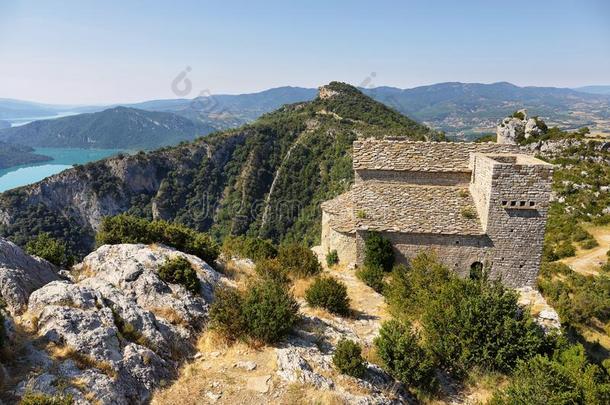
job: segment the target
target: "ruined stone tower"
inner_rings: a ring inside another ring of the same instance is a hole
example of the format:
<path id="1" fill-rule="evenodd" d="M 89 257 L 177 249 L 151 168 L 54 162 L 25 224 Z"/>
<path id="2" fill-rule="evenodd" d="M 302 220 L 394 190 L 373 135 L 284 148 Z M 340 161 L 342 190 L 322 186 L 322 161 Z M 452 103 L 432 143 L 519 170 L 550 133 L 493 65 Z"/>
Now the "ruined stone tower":
<path id="1" fill-rule="evenodd" d="M 490 276 L 512 287 L 533 286 L 539 269 L 551 187 L 552 166 L 523 152 L 518 146 L 482 143 L 413 142 L 400 139 L 368 140 L 354 142 L 354 158 L 355 182 L 350 191 L 322 204 L 322 247 L 324 251 L 337 250 L 341 262 L 363 264 L 364 239 L 368 231 L 378 231 L 391 241 L 399 261 L 406 262 L 424 248 L 437 251 L 440 260 L 461 276 L 468 276 L 473 267 L 485 265 L 490 271 Z"/>

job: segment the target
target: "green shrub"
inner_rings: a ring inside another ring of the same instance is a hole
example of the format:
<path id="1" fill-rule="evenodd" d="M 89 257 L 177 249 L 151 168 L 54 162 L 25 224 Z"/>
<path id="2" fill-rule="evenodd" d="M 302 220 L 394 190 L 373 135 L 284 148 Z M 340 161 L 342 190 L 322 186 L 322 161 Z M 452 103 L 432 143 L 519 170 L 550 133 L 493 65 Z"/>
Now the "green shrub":
<path id="1" fill-rule="evenodd" d="M 280 247 L 278 253 L 278 259 L 281 264 L 288 272 L 296 277 L 304 278 L 307 277 L 314 276 L 320 273 L 321 267 L 316 255 L 307 247 L 299 244 L 288 244 Z"/>
<path id="2" fill-rule="evenodd" d="M 395 267 L 391 274 L 389 283 L 385 291 L 386 299 L 390 313 L 396 318 L 400 319 L 417 318 L 421 316 L 425 307 L 440 291 L 452 276 L 448 269 L 439 262 L 435 254 L 429 251 L 423 251 L 415 257 L 411 259 L 408 267 L 401 265 Z"/>
<path id="3" fill-rule="evenodd" d="M 288 273 L 277 259 L 263 259 L 256 263 L 255 271 L 260 278 L 265 279 L 270 279 L 279 283 L 284 284 L 289 284 L 291 280 L 288 275 Z"/>
<path id="4" fill-rule="evenodd" d="M 210 307 L 209 316 L 212 328 L 219 331 L 226 337 L 232 339 L 238 339 L 247 333 L 247 326 L 243 316 L 243 296 L 234 288 L 226 286 L 222 286 L 216 289 L 214 296 L 214 301 Z"/>
<path id="5" fill-rule="evenodd" d="M 328 252 L 326 256 L 326 261 L 329 268 L 339 263 L 339 258 L 337 250 L 332 250 Z"/>
<path id="6" fill-rule="evenodd" d="M 37 256 L 57 266 L 68 266 L 72 264 L 73 260 L 67 253 L 67 248 L 65 244 L 53 238 L 47 233 L 42 233 L 28 242 L 26 246 L 26 251 L 28 254 Z"/>
<path id="7" fill-rule="evenodd" d="M 437 383 L 435 375 L 435 362 L 433 359 L 419 343 L 419 336 L 414 332 L 409 324 L 404 325 L 395 320 L 391 320 L 383 324 L 378 336 L 374 342 L 379 356 L 382 360 L 384 368 L 394 377 L 405 384 L 414 386 L 427 391 L 433 391 Z"/>
<path id="8" fill-rule="evenodd" d="M 374 268 L 380 268 L 387 272 L 391 271 L 395 259 L 393 249 L 390 241 L 377 232 L 369 232 L 365 238 L 364 265 L 365 267 Z"/>
<path id="9" fill-rule="evenodd" d="M 586 250 L 595 248 L 595 247 L 599 246 L 599 245 L 596 239 L 590 238 L 591 239 L 586 239 L 581 242 L 580 246 L 584 249 Z"/>
<path id="10" fill-rule="evenodd" d="M 146 244 L 159 243 L 167 245 L 183 252 L 198 256 L 206 262 L 211 263 L 218 257 L 219 251 L 218 246 L 209 235 L 191 229 L 179 224 L 160 220 L 150 221 L 125 214 L 121 214 L 113 217 L 107 217 L 103 219 L 96 237 L 98 246 L 106 244 L 139 243 Z"/>
<path id="11" fill-rule="evenodd" d="M 519 111 L 515 111 L 512 115 L 513 118 L 517 118 L 521 120 L 524 120 L 525 118 L 525 116 L 523 112 Z"/>
<path id="12" fill-rule="evenodd" d="M 578 345 L 557 353 L 551 358 L 538 355 L 527 361 L 519 361 L 510 384 L 505 389 L 496 391 L 490 403 L 496 405 L 529 404 L 535 405 L 558 404 L 583 404 L 600 405 L 610 403 L 610 386 L 607 375 L 598 367 L 588 363 L 582 346 Z"/>
<path id="13" fill-rule="evenodd" d="M 558 259 L 574 256 L 576 251 L 573 245 L 573 244 L 568 241 L 561 241 L 556 247 L 554 251 L 555 255 Z"/>
<path id="14" fill-rule="evenodd" d="M 24 395 L 19 402 L 19 405 L 72 405 L 74 401 L 72 395 L 56 395 L 52 396 L 46 394 L 29 392 Z"/>
<path id="15" fill-rule="evenodd" d="M 340 373 L 358 378 L 362 378 L 366 369 L 363 358 L 361 354 L 361 347 L 356 343 L 350 340 L 345 339 L 341 339 L 338 343 L 332 360 L 334 365 Z"/>
<path id="16" fill-rule="evenodd" d="M 385 273 L 381 267 L 371 267 L 365 266 L 356 271 L 356 276 L 363 282 L 374 290 L 379 293 L 383 293 L 385 285 L 384 281 Z"/>
<path id="17" fill-rule="evenodd" d="M 165 263 L 159 267 L 158 272 L 159 278 L 166 282 L 183 285 L 187 290 L 194 294 L 199 294 L 200 290 L 200 282 L 196 272 L 189 261 L 185 258 L 181 256 L 178 256 L 170 259 L 167 259 Z"/>
<path id="18" fill-rule="evenodd" d="M 247 324 L 247 330 L 250 337 L 268 343 L 273 343 L 284 337 L 292 328 L 299 318 L 298 313 L 298 304 L 285 285 L 269 280 L 264 280 L 256 283 L 250 287 L 243 301 L 243 318 Z"/>
<path id="19" fill-rule="evenodd" d="M 344 283 L 338 281 L 331 277 L 325 277 L 321 278 L 317 278 L 309 287 L 305 293 L 305 297 L 308 304 L 312 307 L 321 307 L 333 313 L 341 315 L 347 315 L 349 312 L 349 299 L 347 295 L 347 288 Z"/>
<path id="20" fill-rule="evenodd" d="M 476 211 L 473 207 L 469 206 L 465 207 L 463 207 L 460 212 L 463 217 L 467 219 L 473 219 L 477 217 L 477 215 Z"/>
<path id="21" fill-rule="evenodd" d="M 577 225 L 572 233 L 572 240 L 578 242 L 588 239 L 591 239 L 592 237 L 590 234 L 579 225 L 578 226 Z"/>
<path id="22" fill-rule="evenodd" d="M 271 241 L 259 238 L 244 236 L 230 236 L 225 239 L 222 250 L 228 254 L 250 259 L 256 262 L 267 259 L 273 258 L 277 256 L 277 249 Z"/>
<path id="23" fill-rule="evenodd" d="M 598 276 L 587 276 L 574 272 L 566 264 L 546 263 L 542 265 L 538 286 L 547 300 L 557 311 L 563 324 L 574 326 L 583 325 L 595 326 L 599 321 L 603 323 L 610 320 L 610 281 L 610 277 L 603 270 Z M 556 278 L 555 275 L 562 275 Z"/>
<path id="24" fill-rule="evenodd" d="M 509 372 L 519 359 L 527 359 L 539 353 L 544 353 L 551 348 L 552 341 L 545 336 L 543 330 L 534 322 L 528 311 L 524 311 L 519 307 L 517 294 L 496 282 L 492 283 L 459 278 L 452 276 L 446 283 L 442 284 L 436 294 L 423 303 L 423 313 L 421 322 L 428 347 L 438 358 L 442 365 L 456 376 L 461 376 L 469 369 L 476 366 L 483 369 Z"/>

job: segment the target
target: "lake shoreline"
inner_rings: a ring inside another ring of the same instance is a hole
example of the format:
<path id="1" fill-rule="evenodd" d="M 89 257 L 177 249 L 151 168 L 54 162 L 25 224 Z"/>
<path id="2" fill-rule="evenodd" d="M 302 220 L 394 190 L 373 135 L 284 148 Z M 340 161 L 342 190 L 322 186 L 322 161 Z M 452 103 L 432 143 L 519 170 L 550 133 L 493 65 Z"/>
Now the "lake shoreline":
<path id="1" fill-rule="evenodd" d="M 71 168 L 75 165 L 84 164 L 114 156 L 120 153 L 129 153 L 129 151 L 116 149 L 92 149 L 70 148 L 35 148 L 33 153 L 48 157 L 50 159 L 43 162 L 34 162 L 0 169 L 0 193 L 16 188 L 26 186 L 40 181 L 50 176 L 54 175 Z"/>

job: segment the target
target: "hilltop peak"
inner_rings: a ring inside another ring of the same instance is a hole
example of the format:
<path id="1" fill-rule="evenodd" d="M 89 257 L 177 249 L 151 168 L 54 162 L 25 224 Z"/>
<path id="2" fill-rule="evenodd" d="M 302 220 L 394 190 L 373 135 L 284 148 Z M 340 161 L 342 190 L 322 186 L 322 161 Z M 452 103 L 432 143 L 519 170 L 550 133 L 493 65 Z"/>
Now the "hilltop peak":
<path id="1" fill-rule="evenodd" d="M 365 97 L 363 93 L 355 87 L 346 83 L 335 81 L 333 81 L 328 84 L 318 87 L 319 94 L 318 95 L 320 99 L 328 99 L 334 97 L 338 95 L 359 95 Z"/>

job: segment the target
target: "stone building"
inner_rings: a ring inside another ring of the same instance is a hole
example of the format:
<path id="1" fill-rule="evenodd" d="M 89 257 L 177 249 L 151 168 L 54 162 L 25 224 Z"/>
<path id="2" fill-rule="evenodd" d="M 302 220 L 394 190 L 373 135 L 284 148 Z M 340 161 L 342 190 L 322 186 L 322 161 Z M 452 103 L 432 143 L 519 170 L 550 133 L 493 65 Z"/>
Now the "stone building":
<path id="1" fill-rule="evenodd" d="M 322 204 L 322 248 L 324 252 L 337 250 L 341 263 L 362 265 L 365 238 L 368 231 L 377 231 L 391 241 L 398 261 L 406 262 L 424 248 L 436 251 L 440 260 L 460 275 L 468 276 L 474 269 L 487 268 L 491 278 L 501 279 L 504 284 L 513 287 L 533 286 L 539 269 L 552 180 L 552 166 L 528 154 L 516 145 L 485 143 L 414 142 L 401 139 L 386 138 L 382 140 L 367 139 L 354 142 L 353 152 L 354 184 L 348 192 Z"/>

